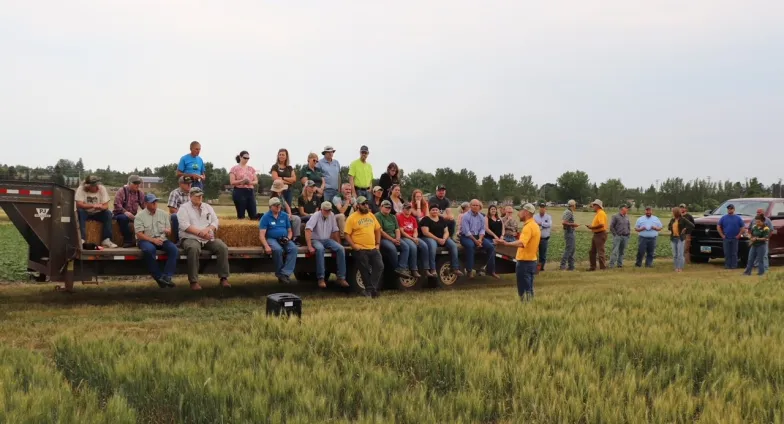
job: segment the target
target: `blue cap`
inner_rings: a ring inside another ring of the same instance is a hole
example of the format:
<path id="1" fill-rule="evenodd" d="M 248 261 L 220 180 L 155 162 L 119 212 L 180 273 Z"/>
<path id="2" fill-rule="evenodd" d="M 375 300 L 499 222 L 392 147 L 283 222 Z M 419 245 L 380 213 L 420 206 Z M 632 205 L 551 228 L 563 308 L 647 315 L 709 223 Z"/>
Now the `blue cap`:
<path id="1" fill-rule="evenodd" d="M 145 202 L 148 203 L 153 203 L 158 201 L 159 199 L 152 193 L 147 193 L 145 197 Z"/>

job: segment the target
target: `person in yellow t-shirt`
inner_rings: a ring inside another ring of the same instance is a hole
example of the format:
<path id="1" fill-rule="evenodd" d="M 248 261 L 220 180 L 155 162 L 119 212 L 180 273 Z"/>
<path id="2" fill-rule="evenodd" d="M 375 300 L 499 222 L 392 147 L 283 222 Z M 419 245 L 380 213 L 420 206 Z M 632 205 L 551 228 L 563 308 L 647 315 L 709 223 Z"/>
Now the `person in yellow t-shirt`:
<path id="1" fill-rule="evenodd" d="M 608 222 L 606 213 L 603 209 L 603 204 L 601 200 L 597 199 L 591 204 L 594 209 L 596 214 L 591 224 L 586 226 L 593 232 L 591 247 L 589 256 L 590 262 L 590 266 L 589 271 L 595 271 L 598 258 L 599 268 L 602 270 L 606 269 L 606 263 L 605 246 L 607 239 Z"/>
<path id="2" fill-rule="evenodd" d="M 370 212 L 367 197 L 359 196 L 356 200 L 356 211 L 346 219 L 345 230 L 345 238 L 353 250 L 352 254 L 355 259 L 363 282 L 366 288 L 362 294 L 374 298 L 379 296 L 380 281 L 384 268 L 382 257 L 379 248 L 381 237 L 381 226 L 375 216 Z"/>
<path id="3" fill-rule="evenodd" d="M 516 263 L 516 275 L 518 294 L 522 302 L 533 300 L 533 295 L 534 277 L 537 271 L 537 266 L 538 262 L 537 258 L 541 235 L 539 226 L 535 221 L 533 217 L 537 209 L 530 203 L 527 203 L 521 207 L 517 207 L 520 220 L 523 223 L 521 232 L 518 240 L 511 242 L 504 241 L 503 239 L 496 239 L 494 243 L 509 246 L 517 247 Z"/>

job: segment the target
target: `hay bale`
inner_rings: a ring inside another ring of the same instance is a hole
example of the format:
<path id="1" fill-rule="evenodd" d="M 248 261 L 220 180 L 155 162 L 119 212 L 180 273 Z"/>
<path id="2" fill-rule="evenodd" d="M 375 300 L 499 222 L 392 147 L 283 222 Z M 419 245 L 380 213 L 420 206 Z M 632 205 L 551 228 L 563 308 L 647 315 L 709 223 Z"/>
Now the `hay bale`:
<path id="1" fill-rule="evenodd" d="M 100 244 L 102 241 L 102 223 L 95 221 L 87 221 L 86 228 L 86 242 L 91 243 Z M 112 220 L 112 241 L 121 247 L 123 243 L 123 238 L 117 221 Z M 129 225 L 133 233 L 133 223 L 131 222 Z"/>
<path id="2" fill-rule="evenodd" d="M 258 247 L 262 245 L 259 239 L 259 221 L 231 219 L 220 219 L 216 237 L 222 240 L 230 247 Z"/>

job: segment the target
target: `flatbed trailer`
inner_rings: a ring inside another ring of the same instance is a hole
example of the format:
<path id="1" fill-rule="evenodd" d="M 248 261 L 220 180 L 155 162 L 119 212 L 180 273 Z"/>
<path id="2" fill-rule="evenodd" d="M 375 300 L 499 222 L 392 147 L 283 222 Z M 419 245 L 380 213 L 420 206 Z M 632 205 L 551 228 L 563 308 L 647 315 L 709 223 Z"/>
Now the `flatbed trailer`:
<path id="1" fill-rule="evenodd" d="M 95 283 L 100 277 L 148 275 L 148 271 L 142 262 L 142 251 L 137 248 L 120 248 L 97 250 L 82 250 L 75 210 L 74 189 L 53 183 L 0 180 L 0 206 L 28 243 L 28 257 L 27 270 L 36 281 L 63 283 L 55 289 L 69 292 L 73 291 L 74 282 Z M 431 286 L 446 288 L 454 286 L 459 278 L 452 272 L 448 252 L 442 248 L 438 248 L 436 266 L 437 278 L 398 277 L 392 270 L 386 269 L 383 287 L 410 290 Z M 229 247 L 229 261 L 231 274 L 254 273 L 275 273 L 273 258 L 264 252 L 263 247 Z M 316 264 L 313 255 L 309 253 L 306 247 L 299 247 L 295 273 L 298 282 L 315 281 Z M 514 249 L 500 246 L 496 250 L 496 273 L 501 274 L 515 273 Z M 354 262 L 350 246 L 346 248 L 347 280 L 353 290 L 362 291 L 364 285 Z M 199 274 L 213 274 L 217 273 L 216 256 L 206 251 L 201 254 Z M 180 248 L 176 274 L 186 275 L 186 257 Z M 333 253 L 327 251 L 325 255 L 327 273 L 334 273 L 336 269 Z M 476 268 L 486 265 L 487 259 L 481 251 L 476 254 Z M 159 250 L 157 261 L 167 260 L 165 253 Z M 462 246 L 458 244 L 458 249 L 462 254 Z"/>

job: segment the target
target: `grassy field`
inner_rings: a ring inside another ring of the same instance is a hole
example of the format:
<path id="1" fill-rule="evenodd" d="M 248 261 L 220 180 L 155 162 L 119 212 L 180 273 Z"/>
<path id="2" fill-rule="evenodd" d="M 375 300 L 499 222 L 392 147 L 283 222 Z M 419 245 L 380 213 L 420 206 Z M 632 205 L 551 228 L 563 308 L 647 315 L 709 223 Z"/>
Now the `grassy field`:
<path id="1" fill-rule="evenodd" d="M 270 319 L 264 315 L 264 294 L 290 290 L 253 275 L 234 279 L 231 291 L 217 289 L 212 278 L 204 292 L 162 291 L 146 283 L 108 283 L 99 287 L 79 286 L 76 295 L 61 295 L 44 286 L 19 284 L 0 287 L 0 422 L 106 422 L 205 423 L 228 422 L 484 422 L 488 423 L 559 422 L 637 423 L 642 422 L 782 422 L 784 418 L 784 291 L 784 273 L 778 270 L 765 277 L 742 278 L 738 272 L 726 272 L 716 265 L 689 266 L 684 274 L 673 274 L 665 261 L 654 269 L 586 273 L 544 272 L 537 278 L 535 302 L 520 305 L 511 278 L 492 283 L 481 281 L 452 290 L 386 294 L 373 301 L 330 292 L 303 292 L 303 320 Z"/>

